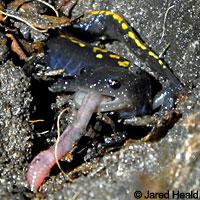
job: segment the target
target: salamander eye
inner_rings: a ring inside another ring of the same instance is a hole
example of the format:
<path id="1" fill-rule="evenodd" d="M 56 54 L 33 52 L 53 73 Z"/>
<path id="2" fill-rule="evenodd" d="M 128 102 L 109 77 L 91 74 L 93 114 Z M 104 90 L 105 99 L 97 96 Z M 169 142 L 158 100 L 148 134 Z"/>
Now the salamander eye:
<path id="1" fill-rule="evenodd" d="M 121 87 L 121 84 L 119 80 L 115 78 L 110 78 L 108 81 L 109 86 L 114 89 L 117 89 Z"/>

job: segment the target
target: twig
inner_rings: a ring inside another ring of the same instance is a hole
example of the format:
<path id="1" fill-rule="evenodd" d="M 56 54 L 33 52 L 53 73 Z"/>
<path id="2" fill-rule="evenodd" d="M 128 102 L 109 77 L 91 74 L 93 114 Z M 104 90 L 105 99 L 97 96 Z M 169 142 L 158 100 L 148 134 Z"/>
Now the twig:
<path id="1" fill-rule="evenodd" d="M 55 153 L 56 163 L 58 166 L 61 172 L 65 175 L 67 174 L 62 170 L 62 169 L 59 162 L 57 155 L 57 151 L 58 145 L 60 138 L 60 119 L 62 115 L 65 111 L 69 110 L 69 107 L 66 107 L 66 108 L 62 110 L 58 116 L 57 123 L 57 131 L 58 135 L 55 146 Z"/>
<path id="2" fill-rule="evenodd" d="M 20 21 L 25 23 L 33 29 L 39 32 L 43 33 L 49 31 L 46 29 L 42 30 L 37 28 L 33 25 L 27 21 L 22 18 L 18 16 L 7 13 L 1 10 L 0 9 L 0 13 L 7 16 L 14 18 Z"/>
<path id="3" fill-rule="evenodd" d="M 59 17 L 58 11 L 51 5 L 48 3 L 44 1 L 40 0 L 35 0 L 42 3 L 49 7 L 55 12 L 57 18 L 58 17 Z"/>
<path id="4" fill-rule="evenodd" d="M 171 9 L 175 6 L 173 5 L 169 7 L 166 11 L 164 18 L 163 27 L 162 26 L 163 29 L 160 41 L 162 40 L 165 34 L 166 26 L 166 20 L 168 13 L 170 10 Z"/>
<path id="5" fill-rule="evenodd" d="M 11 47 L 14 52 L 18 55 L 21 60 L 25 60 L 26 62 L 27 58 L 27 57 L 24 52 L 15 38 L 12 34 L 7 33 L 6 36 L 10 38 L 12 40 Z"/>

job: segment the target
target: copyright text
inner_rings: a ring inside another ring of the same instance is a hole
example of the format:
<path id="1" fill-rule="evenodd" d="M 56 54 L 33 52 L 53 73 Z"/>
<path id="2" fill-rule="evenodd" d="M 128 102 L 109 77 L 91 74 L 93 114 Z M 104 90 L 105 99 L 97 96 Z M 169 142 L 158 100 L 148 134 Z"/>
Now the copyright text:
<path id="1" fill-rule="evenodd" d="M 158 192 L 160 193 L 156 192 L 148 191 L 147 192 L 135 191 L 134 193 L 134 197 L 137 199 L 143 198 L 144 199 L 196 199 L 200 198 L 200 192 L 198 191 L 183 192 L 179 191 L 174 191 Z"/>

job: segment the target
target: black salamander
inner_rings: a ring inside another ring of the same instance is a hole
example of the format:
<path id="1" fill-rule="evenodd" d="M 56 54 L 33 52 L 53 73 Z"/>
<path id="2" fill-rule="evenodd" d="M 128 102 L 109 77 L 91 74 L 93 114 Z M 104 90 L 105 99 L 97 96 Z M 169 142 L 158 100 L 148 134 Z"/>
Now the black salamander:
<path id="1" fill-rule="evenodd" d="M 152 88 L 146 85 L 151 85 L 150 76 L 145 72 L 137 67 L 131 67 L 132 63 L 130 61 L 104 49 L 92 46 L 89 44 L 71 37 L 59 37 L 50 39 L 47 45 L 48 47 L 48 51 L 47 60 L 51 70 L 61 70 L 63 76 L 63 80 L 60 80 L 51 87 L 51 91 L 57 92 L 68 91 L 72 91 L 76 92 L 75 99 L 76 103 L 79 95 L 77 95 L 78 90 L 83 91 L 93 90 L 97 91 L 107 97 L 107 101 L 103 101 L 103 106 L 99 105 L 99 112 L 126 110 L 123 115 L 121 112 L 121 117 L 138 116 L 148 114 L 153 110 L 160 106 L 168 110 L 172 108 L 177 97 L 177 94 L 182 87 L 181 83 L 167 67 L 163 61 L 152 51 L 141 42 L 128 25 L 119 15 L 108 11 L 91 11 L 84 19 L 84 23 L 82 22 L 75 25 L 94 34 L 105 35 L 111 38 L 118 39 L 123 42 L 132 50 L 137 53 L 138 56 L 153 69 L 169 80 L 171 84 L 166 87 L 164 85 L 162 90 L 154 97 L 152 97 Z M 108 81 L 116 78 L 118 84 L 121 87 L 113 89 L 112 86 L 113 81 L 110 82 Z M 76 77 L 75 81 L 70 81 L 64 76 L 72 76 Z M 131 72 L 124 68 L 131 68 Z"/>

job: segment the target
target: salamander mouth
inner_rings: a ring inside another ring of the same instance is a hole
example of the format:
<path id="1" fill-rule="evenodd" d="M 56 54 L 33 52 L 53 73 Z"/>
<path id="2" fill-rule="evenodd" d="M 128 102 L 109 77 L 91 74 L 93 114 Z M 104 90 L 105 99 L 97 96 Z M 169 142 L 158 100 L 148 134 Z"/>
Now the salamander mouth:
<path id="1" fill-rule="evenodd" d="M 111 96 L 105 95 L 103 93 L 102 98 L 102 99 L 97 108 L 97 112 L 103 112 L 112 111 L 119 108 L 118 107 L 120 104 L 121 106 L 119 98 Z M 84 98 L 87 94 L 89 92 L 80 90 L 75 93 L 75 98 L 74 98 L 77 109 L 78 108 L 80 107 Z"/>

